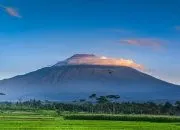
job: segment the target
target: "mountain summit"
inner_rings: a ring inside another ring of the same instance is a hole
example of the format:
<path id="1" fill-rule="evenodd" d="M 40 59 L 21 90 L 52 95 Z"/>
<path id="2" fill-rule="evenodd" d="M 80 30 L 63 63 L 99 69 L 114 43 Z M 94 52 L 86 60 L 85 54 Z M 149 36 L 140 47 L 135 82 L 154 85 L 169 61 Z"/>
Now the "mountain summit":
<path id="1" fill-rule="evenodd" d="M 72 101 L 78 99 L 86 98 L 93 93 L 95 93 L 98 95 L 104 95 L 115 94 L 121 96 L 121 100 L 130 101 L 176 101 L 180 99 L 180 86 L 168 83 L 141 72 L 137 70 L 142 68 L 142 65 L 138 64 L 131 60 L 122 59 L 118 59 L 103 57 L 96 56 L 91 54 L 77 54 L 63 61 L 59 62 L 53 66 L 43 68 L 33 72 L 28 73 L 24 75 L 17 76 L 12 78 L 0 81 L 0 91 L 5 94 L 1 96 L 0 100 L 6 101 L 9 100 L 16 100 L 21 99 L 25 100 L 32 99 L 48 100 L 65 101 Z"/>
<path id="2" fill-rule="evenodd" d="M 112 58 L 108 58 L 104 56 L 97 56 L 93 54 L 76 54 L 71 57 L 63 61 L 61 61 L 54 65 L 54 66 L 71 65 L 102 65 L 109 66 L 107 65 L 112 66 L 125 66 L 134 68 L 139 70 L 143 70 L 144 68 L 144 66 L 134 62 L 133 60 L 125 59 L 122 58 L 118 59 Z"/>
<path id="3" fill-rule="evenodd" d="M 100 58 L 93 54 L 76 54 L 72 56 L 71 57 L 66 59 L 67 60 L 61 61 L 59 62 L 54 65 L 55 66 L 68 65 L 83 64 L 91 64 L 87 62 L 89 61 L 86 60 L 92 60 Z"/>

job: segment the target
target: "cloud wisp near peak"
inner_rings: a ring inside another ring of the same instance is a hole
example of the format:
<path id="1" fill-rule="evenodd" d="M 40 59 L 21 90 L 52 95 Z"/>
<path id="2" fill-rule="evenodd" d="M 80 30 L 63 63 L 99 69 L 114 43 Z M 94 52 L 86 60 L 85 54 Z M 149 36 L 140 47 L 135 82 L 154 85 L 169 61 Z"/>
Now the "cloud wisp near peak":
<path id="1" fill-rule="evenodd" d="M 62 62 L 57 63 L 56 66 L 63 65 L 63 64 L 74 65 L 86 64 L 93 65 L 101 65 L 118 66 L 124 66 L 133 68 L 144 71 L 145 69 L 146 68 L 142 65 L 135 62 L 134 60 L 121 58 L 118 59 L 114 58 L 110 58 L 103 56 L 87 55 L 82 54 L 78 54 L 78 57 L 77 55 L 73 56 Z"/>

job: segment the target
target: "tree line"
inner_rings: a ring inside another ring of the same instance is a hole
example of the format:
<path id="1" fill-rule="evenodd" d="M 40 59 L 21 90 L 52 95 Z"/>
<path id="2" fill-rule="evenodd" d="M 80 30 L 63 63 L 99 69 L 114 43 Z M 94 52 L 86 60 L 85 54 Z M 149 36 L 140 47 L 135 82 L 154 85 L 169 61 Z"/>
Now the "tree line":
<path id="1" fill-rule="evenodd" d="M 60 114 L 65 112 L 76 113 L 82 112 L 86 113 L 103 114 L 139 114 L 160 115 L 180 115 L 180 100 L 175 103 L 166 102 L 164 103 L 144 102 L 143 103 L 131 102 L 118 102 L 120 101 L 120 97 L 121 96 L 117 95 L 97 96 L 96 94 L 92 94 L 86 100 L 84 99 L 76 100 L 69 103 L 55 102 L 49 101 L 31 100 L 27 101 L 7 102 L 1 102 L 0 105 L 0 110 L 8 110 L 6 109 L 15 110 L 37 110 L 41 109 L 48 110 L 54 110 L 58 112 Z"/>

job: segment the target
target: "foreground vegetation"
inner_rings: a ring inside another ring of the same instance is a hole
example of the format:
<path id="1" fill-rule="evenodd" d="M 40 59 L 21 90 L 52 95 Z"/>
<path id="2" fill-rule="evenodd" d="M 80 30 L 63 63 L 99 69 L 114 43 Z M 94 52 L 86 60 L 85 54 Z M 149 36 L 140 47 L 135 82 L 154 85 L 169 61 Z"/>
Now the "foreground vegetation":
<path id="1" fill-rule="evenodd" d="M 170 116 L 160 116 L 144 115 L 112 115 L 106 114 L 102 115 L 98 114 L 71 114 L 69 115 L 63 115 L 64 119 L 73 120 L 102 120 L 119 121 L 134 121 L 138 122 L 136 121 L 147 122 L 145 121 L 150 122 L 165 123 L 165 122 L 169 123 L 174 122 L 180 122 L 180 117 Z"/>
<path id="2" fill-rule="evenodd" d="M 24 101 L 20 100 L 17 102 L 0 102 L 0 130 L 56 130 L 112 130 L 121 130 L 119 129 L 128 130 L 180 130 L 180 102 L 172 103 L 167 102 L 163 103 L 143 102 L 145 103 L 125 102 L 119 102 L 120 96 L 118 95 L 97 96 L 96 94 L 91 94 L 88 99 L 82 99 L 67 103 L 54 102 L 46 101 L 34 100 Z"/>
<path id="3" fill-rule="evenodd" d="M 173 123 L 161 123 L 149 122 L 123 121 L 119 121 L 99 120 L 71 120 L 65 119 L 61 116 L 58 116 L 55 111 L 40 110 L 35 112 L 19 111 L 14 111 L 10 110 L 12 111 L 5 111 L 0 114 L 0 129 L 3 130 L 93 130 L 121 130 L 119 129 L 128 130 L 179 130 L 180 128 L 180 123 L 175 122 Z"/>
<path id="4" fill-rule="evenodd" d="M 174 103 L 167 102 L 163 103 L 145 102 L 138 103 L 136 102 L 119 102 L 120 96 L 118 95 L 97 96 L 96 94 L 92 94 L 86 99 L 82 99 L 71 102 L 66 103 L 56 102 L 45 101 L 35 100 L 23 101 L 19 100 L 18 102 L 1 102 L 0 105 L 0 110 L 35 110 L 33 111 L 45 109 L 46 110 L 52 110 L 57 111 L 59 115 L 64 112 L 73 113 L 79 113 L 79 112 L 95 114 L 133 114 L 160 115 L 180 115 L 180 101 L 178 101 Z"/>

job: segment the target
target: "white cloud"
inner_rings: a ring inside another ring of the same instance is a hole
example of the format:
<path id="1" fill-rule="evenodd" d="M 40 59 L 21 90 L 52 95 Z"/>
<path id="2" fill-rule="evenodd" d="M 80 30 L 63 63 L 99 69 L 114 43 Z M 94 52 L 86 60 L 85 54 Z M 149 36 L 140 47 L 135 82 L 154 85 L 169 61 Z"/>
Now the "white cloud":
<path id="1" fill-rule="evenodd" d="M 145 67 L 143 65 L 139 64 L 134 61 L 130 59 L 124 59 L 122 58 L 118 59 L 112 58 L 108 58 L 104 56 L 99 57 L 97 56 L 90 56 L 84 57 L 84 56 L 82 57 L 75 58 L 71 58 L 67 61 L 69 65 L 70 64 L 84 64 L 99 65 L 105 65 L 120 66 L 125 66 L 133 68 L 140 70 L 145 70 Z"/>
<path id="2" fill-rule="evenodd" d="M 0 5 L 0 9 L 1 8 L 11 16 L 21 18 L 21 16 L 18 11 L 14 8 L 13 7 L 9 7 L 2 5 Z"/>
<path id="3" fill-rule="evenodd" d="M 162 44 L 162 41 L 157 39 L 144 38 L 140 38 L 138 39 L 130 39 L 120 40 L 120 43 L 132 45 L 137 46 L 146 46 L 155 48 L 159 48 Z"/>

